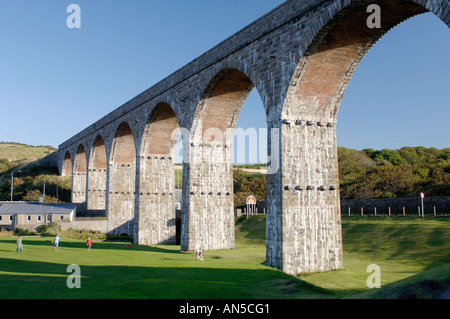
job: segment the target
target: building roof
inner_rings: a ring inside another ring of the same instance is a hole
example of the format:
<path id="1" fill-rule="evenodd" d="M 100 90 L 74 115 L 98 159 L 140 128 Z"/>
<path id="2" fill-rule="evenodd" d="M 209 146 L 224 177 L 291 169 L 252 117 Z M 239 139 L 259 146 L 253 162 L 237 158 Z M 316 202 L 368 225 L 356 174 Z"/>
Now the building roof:
<path id="1" fill-rule="evenodd" d="M 69 214 L 76 211 L 76 206 L 68 204 L 46 204 L 31 202 L 4 202 L 0 204 L 0 215 L 26 214 L 28 215 L 37 214 Z"/>

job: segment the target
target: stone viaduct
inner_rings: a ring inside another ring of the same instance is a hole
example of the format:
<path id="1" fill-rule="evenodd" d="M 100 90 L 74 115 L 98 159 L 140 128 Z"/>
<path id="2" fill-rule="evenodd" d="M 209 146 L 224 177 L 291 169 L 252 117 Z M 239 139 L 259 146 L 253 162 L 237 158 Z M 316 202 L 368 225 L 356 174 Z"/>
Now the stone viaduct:
<path id="1" fill-rule="evenodd" d="M 65 142 L 59 147 L 58 164 L 61 174 L 72 177 L 72 202 L 87 204 L 88 209 L 106 209 L 109 232 L 134 234 L 135 242 L 142 245 L 169 244 L 175 241 L 174 177 L 174 148 L 181 130 L 184 150 L 181 250 L 203 249 L 208 250 L 231 249 L 235 247 L 233 204 L 232 138 L 224 132 L 232 132 L 243 104 L 250 92 L 255 86 L 263 102 L 267 117 L 269 162 L 266 239 L 266 264 L 292 274 L 339 269 L 343 267 L 336 131 L 337 115 L 341 99 L 354 71 L 370 48 L 389 30 L 405 20 L 419 14 L 431 11 L 449 27 L 450 23 L 450 0 L 360 0 L 291 0 L 286 2 Z M 381 28 L 368 28 L 367 21 L 371 13 L 367 11 L 369 4 L 377 4 L 381 9 Z"/>

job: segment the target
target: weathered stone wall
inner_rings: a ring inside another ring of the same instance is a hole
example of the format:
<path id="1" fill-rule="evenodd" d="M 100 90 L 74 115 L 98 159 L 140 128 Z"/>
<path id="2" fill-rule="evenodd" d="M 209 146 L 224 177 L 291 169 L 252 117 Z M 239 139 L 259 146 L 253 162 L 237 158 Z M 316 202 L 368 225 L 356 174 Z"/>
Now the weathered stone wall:
<path id="1" fill-rule="evenodd" d="M 281 169 L 271 177 L 280 179 L 281 187 L 274 187 L 270 194 L 268 212 L 268 233 L 272 236 L 267 243 L 267 259 L 271 258 L 268 264 L 294 274 L 305 272 L 325 271 L 342 268 L 342 254 L 341 219 L 339 205 L 339 184 L 335 126 L 329 123 L 298 121 L 281 124 L 281 143 L 282 147 L 281 156 Z M 273 197 L 280 198 L 282 210 L 272 203 L 278 203 Z"/>
<path id="2" fill-rule="evenodd" d="M 86 203 L 86 182 L 87 174 L 84 172 L 74 172 L 72 176 L 72 203 Z"/>
<path id="3" fill-rule="evenodd" d="M 185 193 L 183 203 L 182 223 L 183 227 L 181 236 L 182 240 L 182 250 L 202 249 L 207 250 L 230 249 L 235 248 L 234 227 L 234 208 L 232 163 L 229 159 L 229 148 L 225 150 L 223 144 L 204 144 L 191 146 L 190 151 L 192 155 L 191 161 L 185 171 L 189 172 L 189 177 L 183 180 L 183 189 Z"/>
<path id="4" fill-rule="evenodd" d="M 175 218 L 175 204 L 174 185 L 175 181 L 174 164 L 172 158 L 168 155 L 163 156 L 149 156 L 141 159 L 139 198 L 138 240 L 139 244 L 147 245 L 168 244 L 175 244 L 176 229 Z"/>
<path id="5" fill-rule="evenodd" d="M 105 144 L 103 139 L 99 135 L 95 140 L 95 141 L 90 152 L 90 156 L 88 173 L 87 208 L 89 210 L 105 210 L 106 208 L 107 178 L 107 171 L 108 163 Z"/>
<path id="6" fill-rule="evenodd" d="M 107 168 L 103 169 L 89 169 L 88 174 L 88 183 L 87 206 L 87 210 L 105 210 L 106 196 L 107 174 Z"/>
<path id="7" fill-rule="evenodd" d="M 108 208 L 107 215 L 109 223 L 109 231 L 118 235 L 125 233 L 129 235 L 134 235 L 135 197 L 135 178 L 136 174 L 135 165 L 131 164 L 113 163 L 110 166 L 111 176 L 115 177 L 110 179 Z"/>

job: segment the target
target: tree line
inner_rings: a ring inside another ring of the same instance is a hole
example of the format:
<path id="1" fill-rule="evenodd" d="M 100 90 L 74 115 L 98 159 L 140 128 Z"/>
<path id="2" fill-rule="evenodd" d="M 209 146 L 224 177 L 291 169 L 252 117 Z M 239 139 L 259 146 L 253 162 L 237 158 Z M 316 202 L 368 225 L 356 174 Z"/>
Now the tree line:
<path id="1" fill-rule="evenodd" d="M 339 147 L 338 151 L 339 159 L 340 191 L 341 199 L 355 199 L 416 197 L 420 192 L 424 192 L 427 196 L 450 196 L 450 148 L 439 150 L 435 148 L 415 147 L 404 147 L 398 150 L 385 149 L 381 150 L 365 149 L 360 151 Z M 56 202 L 57 198 L 62 202 L 70 202 L 71 186 L 71 179 L 59 177 L 56 167 L 29 165 L 23 167 L 20 174 L 14 174 L 14 200 L 37 201 L 42 194 L 45 182 L 46 202 Z M 245 200 L 249 195 L 253 195 L 259 200 L 265 200 L 267 196 L 267 176 L 259 173 L 250 173 L 236 167 L 234 171 L 234 189 L 235 207 L 245 206 Z M 0 201 L 10 200 L 11 171 L 18 168 L 7 159 L 0 159 Z M 247 165 L 244 168 L 261 168 L 261 163 L 254 167 Z"/>
<path id="2" fill-rule="evenodd" d="M 439 150 L 435 148 L 415 147 L 404 147 L 398 150 L 385 149 L 381 150 L 365 149 L 360 151 L 339 147 L 338 154 L 340 185 L 340 199 L 400 198 L 405 197 L 418 197 L 420 192 L 424 192 L 426 196 L 450 196 L 450 148 Z M 245 198 L 252 193 L 258 200 L 266 200 L 267 190 L 267 177 L 260 174 L 253 174 L 240 170 L 234 170 L 234 180 L 235 206 L 245 206 Z"/>
<path id="3" fill-rule="evenodd" d="M 361 151 L 352 150 L 340 147 L 338 150 L 339 158 L 340 190 L 341 199 L 395 198 L 418 196 L 420 192 L 424 192 L 427 196 L 450 196 L 450 148 L 439 150 L 435 148 L 415 147 L 404 147 L 398 150 L 391 150 L 387 149 L 381 150 L 365 149 Z"/>

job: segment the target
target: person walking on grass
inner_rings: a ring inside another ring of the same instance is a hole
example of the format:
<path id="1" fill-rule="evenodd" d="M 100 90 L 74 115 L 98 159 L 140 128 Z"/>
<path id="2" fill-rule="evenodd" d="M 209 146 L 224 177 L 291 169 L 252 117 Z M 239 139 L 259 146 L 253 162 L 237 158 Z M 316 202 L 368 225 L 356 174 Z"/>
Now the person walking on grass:
<path id="1" fill-rule="evenodd" d="M 87 242 L 88 251 L 90 251 L 92 243 L 91 239 L 89 238 L 91 237 L 88 237 Z"/>
<path id="2" fill-rule="evenodd" d="M 17 247 L 16 251 L 17 253 L 20 249 L 20 253 L 24 252 L 23 251 L 22 241 L 22 237 L 20 235 L 17 240 Z"/>
<path id="3" fill-rule="evenodd" d="M 52 243 L 54 246 L 54 250 L 58 250 L 59 246 L 59 244 L 60 238 L 58 234 L 54 237 L 54 241 L 53 239 Z"/>

